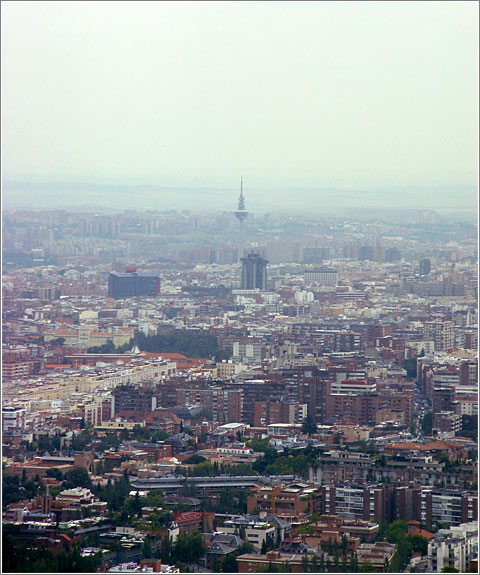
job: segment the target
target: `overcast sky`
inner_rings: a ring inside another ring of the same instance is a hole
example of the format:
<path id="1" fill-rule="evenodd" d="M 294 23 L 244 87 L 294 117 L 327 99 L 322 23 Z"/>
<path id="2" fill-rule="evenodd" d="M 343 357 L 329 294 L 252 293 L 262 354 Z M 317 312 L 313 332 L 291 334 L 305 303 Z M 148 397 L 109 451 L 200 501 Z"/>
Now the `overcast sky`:
<path id="1" fill-rule="evenodd" d="M 365 189 L 386 186 L 474 186 L 478 176 L 478 2 L 282 2 L 278 3 L 234 2 L 3 2 L 2 7 L 2 160 L 4 177 L 47 181 L 146 182 L 163 186 L 236 187 L 242 174 L 251 189 L 317 188 L 324 186 Z"/>

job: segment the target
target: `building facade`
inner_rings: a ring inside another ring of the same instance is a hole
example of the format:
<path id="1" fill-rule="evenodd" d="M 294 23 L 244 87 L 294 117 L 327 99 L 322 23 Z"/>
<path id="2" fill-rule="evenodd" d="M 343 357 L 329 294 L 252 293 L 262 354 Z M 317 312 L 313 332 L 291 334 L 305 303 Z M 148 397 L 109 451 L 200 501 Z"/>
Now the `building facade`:
<path id="1" fill-rule="evenodd" d="M 321 268 L 323 269 L 314 270 L 305 272 L 304 277 L 305 285 L 316 284 L 327 286 L 336 286 L 338 282 L 338 274 L 336 270 L 328 268 Z"/>
<path id="2" fill-rule="evenodd" d="M 157 296 L 160 291 L 160 281 L 158 276 L 145 273 L 139 273 L 135 270 L 129 271 L 128 270 L 124 273 L 120 273 L 114 272 L 110 273 L 108 285 L 108 296 L 117 299 L 138 296 Z"/>
<path id="3" fill-rule="evenodd" d="M 241 258 L 242 265 L 241 286 L 241 290 L 252 290 L 256 289 L 263 290 L 267 290 L 267 268 L 268 260 L 264 259 L 259 254 L 251 253 L 246 256 Z"/>

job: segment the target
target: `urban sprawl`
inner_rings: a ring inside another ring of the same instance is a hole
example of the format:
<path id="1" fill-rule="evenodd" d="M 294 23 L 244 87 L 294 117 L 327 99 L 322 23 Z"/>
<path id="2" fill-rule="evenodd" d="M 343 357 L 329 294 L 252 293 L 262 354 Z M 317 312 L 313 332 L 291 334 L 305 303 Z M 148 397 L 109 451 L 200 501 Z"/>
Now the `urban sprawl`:
<path id="1" fill-rule="evenodd" d="M 10 211 L 3 214 L 3 359 L 2 366 L 3 572 L 268 572 L 478 572 L 478 305 L 477 227 L 435 211 L 409 210 L 387 219 L 322 217 L 247 213 L 242 192 L 236 212 L 198 214 L 187 211 L 125 211 L 112 214 L 61 211 Z"/>

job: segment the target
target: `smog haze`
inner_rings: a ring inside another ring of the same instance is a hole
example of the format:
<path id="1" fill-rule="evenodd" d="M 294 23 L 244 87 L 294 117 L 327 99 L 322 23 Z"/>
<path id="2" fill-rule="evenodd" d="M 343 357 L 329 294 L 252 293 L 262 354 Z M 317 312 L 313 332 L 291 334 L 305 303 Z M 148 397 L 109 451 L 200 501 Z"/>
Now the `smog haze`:
<path id="1" fill-rule="evenodd" d="M 6 2 L 2 4 L 3 195 L 5 208 L 95 205 L 104 208 L 186 209 L 234 209 L 241 174 L 244 178 L 247 206 L 250 210 L 313 211 L 359 207 L 413 207 L 476 211 L 478 160 L 478 4 L 473 2 L 246 3 L 174 2 Z"/>

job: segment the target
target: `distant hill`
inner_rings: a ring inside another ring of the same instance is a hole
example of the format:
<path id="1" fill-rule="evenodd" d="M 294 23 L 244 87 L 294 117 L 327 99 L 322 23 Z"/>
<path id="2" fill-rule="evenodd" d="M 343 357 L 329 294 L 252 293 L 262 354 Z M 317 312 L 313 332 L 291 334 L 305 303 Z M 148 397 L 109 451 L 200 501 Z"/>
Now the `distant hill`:
<path id="1" fill-rule="evenodd" d="M 24 182 L 6 179 L 3 183 L 3 209 L 45 209 L 60 208 L 74 210 L 114 211 L 127 209 L 152 210 L 234 211 L 238 198 L 238 189 L 168 187 L 157 185 L 144 185 L 101 184 L 90 182 Z M 473 214 L 476 222 L 477 206 L 477 195 L 475 186 L 451 186 L 409 187 L 391 186 L 387 188 L 366 190 L 325 188 L 311 189 L 245 190 L 247 209 L 254 213 L 265 212 L 287 212 L 317 215 L 334 213 L 338 215 L 349 215 L 354 209 L 357 216 L 365 211 L 372 216 L 372 210 L 380 212 L 385 209 L 387 216 L 390 209 L 403 210 L 422 210 L 449 211 Z"/>

